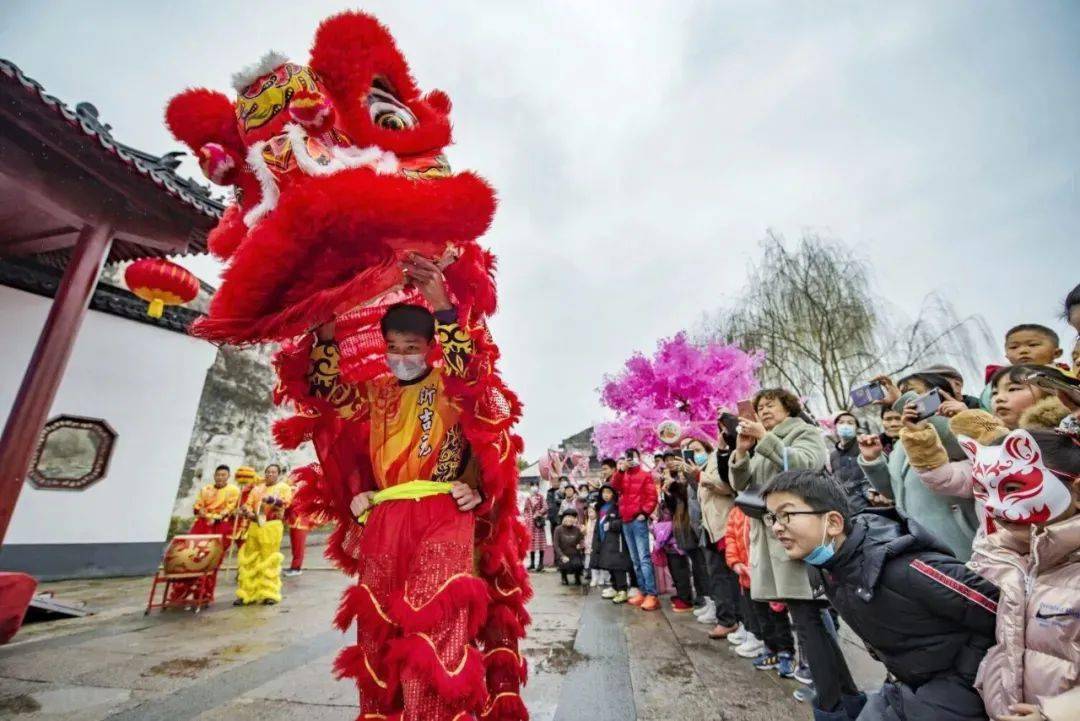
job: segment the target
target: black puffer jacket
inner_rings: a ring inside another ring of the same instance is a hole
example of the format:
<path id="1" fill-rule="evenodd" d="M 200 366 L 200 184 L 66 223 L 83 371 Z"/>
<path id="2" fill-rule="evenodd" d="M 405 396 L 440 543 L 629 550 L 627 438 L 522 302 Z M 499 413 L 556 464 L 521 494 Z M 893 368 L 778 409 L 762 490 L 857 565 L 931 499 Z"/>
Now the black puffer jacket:
<path id="1" fill-rule="evenodd" d="M 547 516 L 549 521 L 552 526 L 557 526 L 560 522 L 560 515 L 559 511 L 563 496 L 561 492 L 558 488 L 553 486 L 549 488 L 546 494 L 546 498 Z"/>
<path id="2" fill-rule="evenodd" d="M 995 643 L 997 588 L 952 556 L 940 543 L 914 522 L 895 520 L 875 511 L 854 517 L 850 534 L 831 560 L 820 569 L 811 570 L 821 576 L 826 595 L 848 625 L 854 630 L 896 679 L 915 688 L 931 680 L 949 677 L 970 688 L 986 650 Z"/>
<path id="3" fill-rule="evenodd" d="M 615 498 L 605 513 L 603 500 L 598 501 L 594 507 L 597 513 L 597 523 L 593 533 L 593 539 L 591 563 L 593 568 L 611 571 L 629 571 L 632 567 L 629 550 L 622 532 L 622 523 L 618 508 L 618 497 L 615 493 Z"/>
<path id="4" fill-rule="evenodd" d="M 866 492 L 869 488 L 869 483 L 864 472 L 857 462 L 860 452 L 856 440 L 846 447 L 838 443 L 830 455 L 829 466 L 832 475 L 840 484 L 847 498 L 853 514 L 863 513 L 869 505 Z"/>

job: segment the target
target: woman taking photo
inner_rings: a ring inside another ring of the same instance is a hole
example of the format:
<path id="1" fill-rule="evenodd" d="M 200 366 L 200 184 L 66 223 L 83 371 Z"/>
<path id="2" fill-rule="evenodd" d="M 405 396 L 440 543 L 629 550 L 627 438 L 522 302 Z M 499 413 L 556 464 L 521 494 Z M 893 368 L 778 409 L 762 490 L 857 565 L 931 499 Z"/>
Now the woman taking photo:
<path id="1" fill-rule="evenodd" d="M 775 613 L 770 617 L 769 602 L 780 602 L 786 605 L 816 690 L 814 719 L 848 718 L 843 710 L 844 697 L 857 697 L 858 690 L 849 672 L 833 629 L 827 627 L 825 607 L 813 600 L 805 563 L 789 560 L 783 546 L 760 517 L 750 517 L 750 553 L 751 595 L 758 615 L 778 628 L 763 632 L 766 649 L 753 663 L 759 669 L 776 668 L 782 677 L 793 677 L 795 672 L 790 628 L 782 627 L 786 619 Z M 751 402 L 757 418 L 740 417 L 735 449 L 730 459 L 730 482 L 736 491 L 760 491 L 776 474 L 785 470 L 808 469 L 820 471 L 824 468 L 828 452 L 820 428 L 802 419 L 803 409 L 797 397 L 789 391 L 777 388 L 761 390 Z"/>
<path id="2" fill-rule="evenodd" d="M 979 526 L 979 519 L 972 499 L 941 493 L 930 487 L 920 478 L 919 469 L 929 467 L 923 453 L 908 454 L 913 450 L 910 433 L 919 419 L 913 405 L 917 397 L 935 389 L 943 399 L 951 400 L 952 388 L 947 379 L 935 374 L 917 373 L 900 380 L 899 386 L 886 400 L 894 399 L 890 407 L 903 416 L 907 412 L 906 427 L 901 434 L 901 442 L 895 446 L 891 454 L 886 456 L 878 435 L 861 436 L 859 440 L 860 452 L 859 464 L 874 489 L 893 501 L 899 514 L 906 518 L 912 518 L 943 543 L 959 559 L 965 561 L 970 558 L 972 541 Z M 948 419 L 943 415 L 934 415 L 927 419 L 934 440 L 940 439 L 948 456 L 955 460 L 963 459 L 963 453 L 948 426 Z"/>

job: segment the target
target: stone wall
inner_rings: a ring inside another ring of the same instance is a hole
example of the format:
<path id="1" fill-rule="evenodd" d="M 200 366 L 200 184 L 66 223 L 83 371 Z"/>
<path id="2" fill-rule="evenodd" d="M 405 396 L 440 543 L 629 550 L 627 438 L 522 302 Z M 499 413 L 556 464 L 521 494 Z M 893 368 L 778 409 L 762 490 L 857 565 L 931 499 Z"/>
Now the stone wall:
<path id="1" fill-rule="evenodd" d="M 294 452 L 283 452 L 275 447 L 270 429 L 272 422 L 288 413 L 273 405 L 271 394 L 276 380 L 269 361 L 275 348 L 271 346 L 256 346 L 241 348 L 222 346 L 207 374 L 179 485 L 174 515 L 182 518 L 191 517 L 191 507 L 198 489 L 212 478 L 213 468 L 222 462 L 234 469 L 239 465 L 249 465 L 260 471 L 269 463 L 276 462 L 292 468 L 312 462 L 315 454 L 309 443 Z"/>

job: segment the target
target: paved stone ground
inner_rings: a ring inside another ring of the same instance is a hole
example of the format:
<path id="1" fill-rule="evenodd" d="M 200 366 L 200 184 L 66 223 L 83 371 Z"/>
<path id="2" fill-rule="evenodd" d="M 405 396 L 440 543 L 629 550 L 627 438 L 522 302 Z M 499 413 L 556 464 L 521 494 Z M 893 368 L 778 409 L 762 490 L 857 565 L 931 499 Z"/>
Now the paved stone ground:
<path id="1" fill-rule="evenodd" d="M 91 617 L 27 626 L 11 644 L 0 649 L 0 717 L 26 721 L 164 720 L 233 721 L 296 719 L 347 721 L 356 717 L 355 690 L 351 685 L 331 679 L 332 658 L 345 639 L 330 627 L 330 619 L 346 580 L 335 571 L 309 570 L 300 578 L 285 580 L 285 601 L 277 607 L 232 608 L 232 576 L 221 579 L 219 602 L 199 615 L 174 611 L 143 616 L 148 579 L 120 579 L 44 584 L 60 597 L 81 598 L 100 612 Z M 779 680 L 773 672 L 758 672 L 732 653 L 730 644 L 709 640 L 690 614 L 648 613 L 603 601 L 595 589 L 585 596 L 579 589 L 560 587 L 556 574 L 533 575 L 538 594 L 530 606 L 535 622 L 523 647 L 532 674 L 524 697 L 536 721 L 775 721 L 810 718 L 809 708 L 792 700 L 795 682 Z M 855 644 L 847 645 L 857 677 L 867 687 L 880 683 L 883 673 Z"/>

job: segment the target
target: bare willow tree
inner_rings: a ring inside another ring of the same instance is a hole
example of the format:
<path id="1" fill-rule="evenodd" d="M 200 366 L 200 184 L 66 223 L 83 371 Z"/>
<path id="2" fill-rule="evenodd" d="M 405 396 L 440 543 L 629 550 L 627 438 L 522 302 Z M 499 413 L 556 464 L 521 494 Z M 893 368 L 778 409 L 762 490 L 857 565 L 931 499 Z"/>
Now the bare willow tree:
<path id="1" fill-rule="evenodd" d="M 959 319 L 950 303 L 935 293 L 926 297 L 914 321 L 907 321 L 871 291 L 869 267 L 842 243 L 806 232 L 795 249 L 789 249 L 781 236 L 770 230 L 763 242 L 763 260 L 751 266 L 745 291 L 727 308 L 706 315 L 698 336 L 738 342 L 742 347 L 761 349 L 766 355 L 761 377 L 765 384 L 785 386 L 829 410 L 847 407 L 849 389 L 879 373 L 899 374 L 933 363 L 949 362 L 965 370 L 974 370 L 981 350 L 991 343 L 986 323 L 978 315 Z"/>

